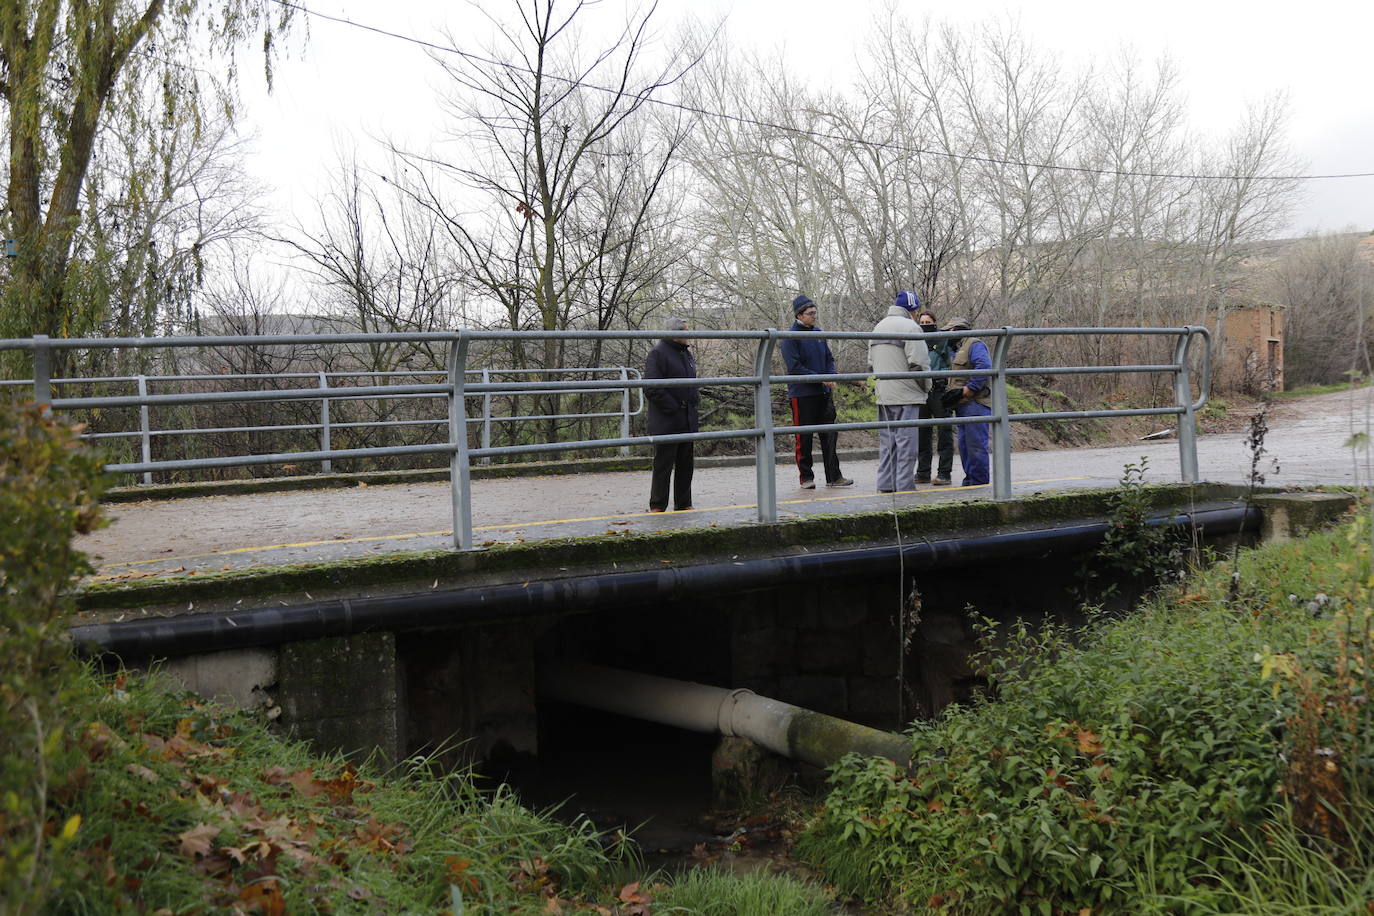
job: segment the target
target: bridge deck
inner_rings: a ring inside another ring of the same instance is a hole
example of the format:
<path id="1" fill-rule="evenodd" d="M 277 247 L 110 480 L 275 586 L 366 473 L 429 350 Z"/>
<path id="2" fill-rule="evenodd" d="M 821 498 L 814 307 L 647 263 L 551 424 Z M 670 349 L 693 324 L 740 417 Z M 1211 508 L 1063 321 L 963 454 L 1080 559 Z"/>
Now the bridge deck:
<path id="1" fill-rule="evenodd" d="M 335 490 L 313 490 L 139 502 L 110 506 L 111 526 L 80 539 L 97 567 L 96 581 L 123 581 L 384 555 L 452 546 L 449 495 L 446 483 L 414 483 Z M 621 472 L 475 480 L 473 518 L 479 543 L 491 544 L 625 532 L 756 524 L 753 466 L 697 467 L 693 512 L 647 513 L 648 474 Z M 1370 388 L 1309 399 L 1302 410 L 1288 408 L 1272 420 L 1260 471 L 1271 485 L 1351 484 L 1362 474 L 1344 444 L 1371 404 Z M 1148 481 L 1178 481 L 1178 445 L 1170 439 L 1118 447 L 1014 453 L 1012 473 L 1015 494 L 1114 485 L 1126 463 L 1149 458 Z M 990 487 L 959 487 L 958 463 L 953 487 L 928 487 L 897 495 L 875 493 L 876 460 L 845 461 L 844 472 L 857 481 L 853 489 L 798 489 L 795 469 L 781 464 L 777 470 L 780 517 L 866 512 L 897 506 L 990 496 Z M 1251 458 L 1241 433 L 1202 436 L 1199 440 L 1199 468 L 1204 481 L 1242 484 L 1250 478 Z"/>

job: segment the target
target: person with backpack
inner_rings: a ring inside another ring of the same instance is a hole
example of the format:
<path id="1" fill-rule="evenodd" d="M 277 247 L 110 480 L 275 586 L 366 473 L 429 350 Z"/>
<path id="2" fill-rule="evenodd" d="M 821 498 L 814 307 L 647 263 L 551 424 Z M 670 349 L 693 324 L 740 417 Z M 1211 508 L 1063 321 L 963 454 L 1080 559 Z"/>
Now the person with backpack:
<path id="1" fill-rule="evenodd" d="M 954 429 L 951 425 L 919 426 L 915 484 L 951 485 L 954 450 Z M 930 392 L 928 400 L 919 407 L 919 419 L 947 418 L 952 413 L 944 408 L 942 398 L 948 387 L 948 378 L 930 379 Z M 942 339 L 928 342 L 930 369 L 936 371 L 950 369 L 951 357 L 948 341 Z M 939 329 L 938 321 L 933 311 L 927 308 L 920 311 L 917 318 L 920 329 L 925 333 L 936 333 Z M 934 458 L 935 474 L 933 481 L 931 475 Z"/>

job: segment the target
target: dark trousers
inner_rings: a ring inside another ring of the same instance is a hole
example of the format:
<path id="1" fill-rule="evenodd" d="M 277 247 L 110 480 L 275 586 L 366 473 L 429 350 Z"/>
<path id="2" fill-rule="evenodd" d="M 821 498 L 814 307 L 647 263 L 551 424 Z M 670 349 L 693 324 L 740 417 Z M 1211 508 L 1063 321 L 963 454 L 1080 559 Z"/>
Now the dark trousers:
<path id="1" fill-rule="evenodd" d="M 674 510 L 684 510 L 692 507 L 691 487 L 694 470 L 694 442 L 656 444 L 653 458 L 650 503 L 650 510 L 666 510 L 668 503 L 670 478 L 672 478 L 672 489 Z"/>
<path id="2" fill-rule="evenodd" d="M 791 397 L 794 425 L 817 425 L 835 423 L 836 411 L 832 395 L 827 393 L 822 395 Z M 829 484 L 842 478 L 837 452 L 837 434 L 833 432 L 816 433 L 820 441 L 825 479 Z M 812 433 L 798 433 L 796 444 L 796 461 L 802 483 L 814 479 L 812 448 Z"/>
<path id="3" fill-rule="evenodd" d="M 916 478 L 931 478 L 932 458 L 932 432 L 935 433 L 935 452 L 938 457 L 936 477 L 951 479 L 954 451 L 954 430 L 952 426 L 942 425 L 935 427 L 918 427 L 918 438 Z M 932 400 L 919 408 L 919 418 L 924 419 L 945 417 L 950 415 L 939 403 L 937 393 Z"/>

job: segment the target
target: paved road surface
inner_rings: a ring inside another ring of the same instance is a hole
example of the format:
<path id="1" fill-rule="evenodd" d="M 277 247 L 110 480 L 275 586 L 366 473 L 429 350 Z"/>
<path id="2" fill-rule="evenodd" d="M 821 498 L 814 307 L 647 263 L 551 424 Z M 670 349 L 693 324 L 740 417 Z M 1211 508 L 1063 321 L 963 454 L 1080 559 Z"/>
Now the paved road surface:
<path id="1" fill-rule="evenodd" d="M 98 568 L 98 578 L 124 580 L 186 572 L 299 563 L 451 546 L 451 518 L 447 483 L 428 483 L 196 498 L 110 506 L 111 526 L 80 540 Z M 620 532 L 755 523 L 753 466 L 698 468 L 694 488 L 695 511 L 658 514 L 647 513 L 648 473 L 597 473 L 473 481 L 473 520 L 479 544 Z M 1353 449 L 1346 444 L 1354 432 L 1371 428 L 1374 387 L 1279 403 L 1269 418 L 1270 429 L 1258 470 L 1269 484 L 1292 485 L 1368 483 L 1370 476 L 1368 448 Z M 1148 481 L 1179 480 L 1178 446 L 1168 438 L 1116 447 L 1013 453 L 1012 478 L 1016 494 L 1116 484 L 1126 463 L 1149 459 Z M 800 490 L 793 467 L 778 466 L 779 517 L 865 511 L 937 500 L 990 497 L 990 487 L 933 487 L 896 495 L 875 493 L 876 460 L 846 463 L 844 471 L 858 482 L 853 489 Z M 1199 439 L 1199 468 L 1204 480 L 1243 483 L 1250 477 L 1251 459 L 1244 432 L 1204 436 Z"/>

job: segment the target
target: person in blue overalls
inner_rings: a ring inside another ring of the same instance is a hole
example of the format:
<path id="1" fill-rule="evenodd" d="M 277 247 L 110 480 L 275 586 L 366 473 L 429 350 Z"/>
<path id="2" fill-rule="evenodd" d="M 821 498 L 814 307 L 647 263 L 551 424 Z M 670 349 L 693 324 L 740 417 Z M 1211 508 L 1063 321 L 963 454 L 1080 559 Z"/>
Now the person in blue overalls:
<path id="1" fill-rule="evenodd" d="M 968 374 L 950 378 L 949 389 L 945 394 L 946 406 L 952 407 L 957 417 L 984 417 L 991 416 L 989 376 L 977 374 L 992 369 L 990 355 L 984 342 L 977 337 L 950 338 L 949 348 L 954 354 L 950 364 L 950 370 L 962 370 Z M 963 486 L 987 485 L 990 481 L 988 450 L 989 425 L 985 423 L 958 425 L 957 430 L 958 449 L 964 473 Z M 971 330 L 968 318 L 954 317 L 940 329 L 947 332 Z"/>

